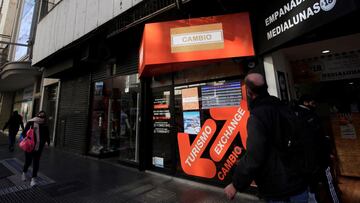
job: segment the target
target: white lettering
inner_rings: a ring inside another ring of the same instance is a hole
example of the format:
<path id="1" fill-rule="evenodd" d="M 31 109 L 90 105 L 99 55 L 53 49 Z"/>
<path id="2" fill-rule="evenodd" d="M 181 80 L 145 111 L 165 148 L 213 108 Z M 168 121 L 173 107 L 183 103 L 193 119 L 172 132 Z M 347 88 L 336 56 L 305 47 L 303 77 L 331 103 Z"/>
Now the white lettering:
<path id="1" fill-rule="evenodd" d="M 285 15 L 285 13 L 282 8 L 280 8 L 279 13 L 280 13 L 279 18 L 283 15 Z"/>
<path id="2" fill-rule="evenodd" d="M 197 157 L 200 152 L 204 146 L 208 138 L 212 131 L 211 127 L 209 126 L 205 126 L 204 130 L 197 141 L 196 142 L 194 146 L 191 150 L 190 153 L 185 162 L 187 164 L 191 167 L 191 163 L 189 162 L 194 162 L 196 157 Z"/>
<path id="3" fill-rule="evenodd" d="M 281 7 L 275 11 L 270 16 L 265 19 L 265 25 L 268 26 L 272 23 L 279 19 L 283 16 L 290 12 L 295 8 L 301 4 L 301 3 L 305 1 L 306 0 L 291 0 L 291 1 L 285 4 Z M 272 37 L 267 37 L 270 38 Z"/>
<path id="4" fill-rule="evenodd" d="M 307 18 L 309 18 L 309 17 L 314 15 L 314 13 L 310 7 L 308 8 L 307 9 Z"/>
<path id="5" fill-rule="evenodd" d="M 186 165 L 187 163 L 189 167 L 190 166 L 191 168 L 191 162 L 190 164 L 189 159 L 188 157 L 185 161 Z"/>
<path id="6" fill-rule="evenodd" d="M 245 113 L 245 110 L 244 110 L 240 107 L 230 122 L 230 123 L 227 128 L 224 132 L 219 141 L 217 145 L 214 150 L 215 150 L 216 154 L 220 155 L 220 154 L 223 150 L 225 144 L 227 144 L 230 137 L 231 135 L 235 136 L 233 134 L 234 130 L 238 127 L 240 121 Z"/>
<path id="7" fill-rule="evenodd" d="M 287 22 L 284 22 L 284 30 L 282 31 L 287 31 L 285 30 L 289 29 Z"/>
<path id="8" fill-rule="evenodd" d="M 297 6 L 297 3 L 296 5 L 295 1 L 292 0 L 291 3 L 291 10 Z"/>
<path id="9" fill-rule="evenodd" d="M 321 9 L 321 6 L 319 2 L 315 2 L 312 6 L 305 9 L 300 12 L 294 16 L 284 21 L 271 30 L 266 33 L 266 36 L 268 40 L 269 40 L 294 27 L 300 23 L 305 21 L 316 14 L 320 13 Z M 295 6 L 297 6 L 306 0 L 291 0 L 290 5 L 290 11 Z M 283 14 L 284 13 L 289 12 L 288 9 L 288 4 L 287 4 L 283 6 L 285 7 L 278 9 L 282 16 Z M 269 24 L 275 21 L 269 21 Z"/>
<path id="10" fill-rule="evenodd" d="M 313 6 L 314 12 L 316 14 L 320 12 L 321 8 L 320 9 L 320 5 L 317 1 Z"/>
<path id="11" fill-rule="evenodd" d="M 217 146 L 216 145 L 215 150 L 216 154 L 219 155 L 220 155 L 222 149 Z"/>
<path id="12" fill-rule="evenodd" d="M 211 127 L 207 126 L 206 126 L 204 130 L 204 131 L 207 135 L 208 137 L 209 133 L 210 135 L 212 131 Z"/>

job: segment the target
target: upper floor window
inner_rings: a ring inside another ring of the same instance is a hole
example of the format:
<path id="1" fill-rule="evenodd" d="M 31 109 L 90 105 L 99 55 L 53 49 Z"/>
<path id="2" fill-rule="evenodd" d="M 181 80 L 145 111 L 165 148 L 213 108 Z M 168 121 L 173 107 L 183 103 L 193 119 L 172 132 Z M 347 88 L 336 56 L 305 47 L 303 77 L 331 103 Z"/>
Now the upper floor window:
<path id="1" fill-rule="evenodd" d="M 35 4 L 35 0 L 24 0 L 24 2 L 22 6 L 22 9 L 19 21 L 19 28 L 16 42 L 22 44 L 28 44 L 30 35 L 31 28 L 33 16 Z M 16 45 L 15 50 L 14 60 L 18 60 L 22 58 L 27 55 L 28 50 L 28 46 L 17 46 Z"/>
<path id="2" fill-rule="evenodd" d="M 41 3 L 40 19 L 41 19 L 47 15 L 58 3 L 62 1 L 63 0 L 42 0 Z"/>

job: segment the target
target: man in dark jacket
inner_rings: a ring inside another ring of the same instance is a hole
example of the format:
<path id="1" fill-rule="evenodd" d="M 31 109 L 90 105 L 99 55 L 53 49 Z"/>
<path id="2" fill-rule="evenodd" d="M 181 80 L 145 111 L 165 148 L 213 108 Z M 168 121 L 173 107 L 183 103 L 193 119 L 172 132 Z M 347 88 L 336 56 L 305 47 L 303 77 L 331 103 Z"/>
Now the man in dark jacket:
<path id="1" fill-rule="evenodd" d="M 233 181 L 225 189 L 225 193 L 229 199 L 233 199 L 237 191 L 243 191 L 248 188 L 251 182 L 255 180 L 260 194 L 264 199 L 270 202 L 308 202 L 308 185 L 299 173 L 285 165 L 280 152 L 277 148 L 274 140 L 276 135 L 280 133 L 281 124 L 278 123 L 278 108 L 286 108 L 278 98 L 268 95 L 267 88 L 263 75 L 256 73 L 249 73 L 245 79 L 245 83 L 247 88 L 248 105 L 251 113 L 247 124 L 248 137 L 247 140 L 247 147 L 246 152 L 237 165 L 233 175 Z"/>
<path id="2" fill-rule="evenodd" d="M 13 113 L 5 125 L 3 129 L 3 131 L 7 128 L 9 128 L 9 150 L 10 152 L 14 151 L 14 148 L 15 138 L 19 130 L 20 125 L 21 127 L 24 132 L 24 127 L 23 123 L 22 118 L 18 113 L 18 111 L 14 111 Z"/>
<path id="3" fill-rule="evenodd" d="M 316 195 L 316 199 L 318 202 L 322 202 L 323 197 L 320 197 L 320 190 L 319 186 L 322 185 L 325 190 L 327 194 L 327 199 L 331 199 L 331 201 L 335 203 L 339 202 L 337 191 L 338 190 L 333 180 L 330 168 L 331 162 L 331 156 L 332 150 L 330 138 L 324 134 L 322 127 L 321 121 L 319 117 L 315 112 L 316 104 L 315 99 L 310 95 L 305 94 L 300 97 L 299 102 L 295 109 L 295 111 L 298 116 L 302 121 L 304 123 L 303 128 L 305 128 L 308 135 L 312 137 L 312 143 L 307 143 L 306 147 L 311 148 L 306 150 L 311 152 L 314 167 L 313 174 L 309 179 L 310 185 L 310 195 Z"/>

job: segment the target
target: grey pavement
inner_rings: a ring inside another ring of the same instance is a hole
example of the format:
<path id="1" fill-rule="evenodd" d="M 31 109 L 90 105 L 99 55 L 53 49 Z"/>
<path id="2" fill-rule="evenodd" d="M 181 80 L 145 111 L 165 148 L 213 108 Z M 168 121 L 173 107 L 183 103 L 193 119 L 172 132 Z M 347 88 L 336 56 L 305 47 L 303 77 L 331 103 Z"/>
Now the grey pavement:
<path id="1" fill-rule="evenodd" d="M 7 137 L 0 135 L 0 203 L 33 202 L 39 203 L 44 202 L 86 203 L 109 202 L 132 202 L 136 203 L 151 202 L 179 202 L 183 203 L 194 202 L 198 203 L 223 202 L 262 202 L 255 196 L 242 193 L 238 193 L 234 201 L 227 201 L 222 188 L 199 183 L 151 172 L 141 172 L 136 169 L 123 166 L 84 156 L 82 156 L 52 148 L 45 148 L 40 162 L 39 185 L 35 187 L 30 187 L 29 179 L 25 182 L 20 180 L 20 176 L 24 159 L 24 153 L 18 148 L 12 153 L 8 152 L 7 143 Z"/>

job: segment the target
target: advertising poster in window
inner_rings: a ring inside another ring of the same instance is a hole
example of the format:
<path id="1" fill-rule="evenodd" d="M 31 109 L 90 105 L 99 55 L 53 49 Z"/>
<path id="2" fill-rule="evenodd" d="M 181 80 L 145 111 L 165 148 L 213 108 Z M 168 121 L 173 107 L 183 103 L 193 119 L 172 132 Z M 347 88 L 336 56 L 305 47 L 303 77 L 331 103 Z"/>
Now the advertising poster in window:
<path id="1" fill-rule="evenodd" d="M 183 113 L 184 127 L 184 132 L 190 134 L 198 134 L 200 130 L 201 126 L 200 121 L 200 113 L 195 111 L 190 111 L 192 112 L 185 112 Z"/>
<path id="2" fill-rule="evenodd" d="M 153 93 L 153 163 L 152 161 L 153 166 L 160 168 L 168 168 L 171 163 L 171 147 L 168 146 L 171 141 L 171 136 L 170 132 L 171 126 L 171 120 L 172 116 L 170 110 L 170 91 L 162 91 Z"/>
<path id="3" fill-rule="evenodd" d="M 183 110 L 195 110 L 199 109 L 199 101 L 198 92 L 198 88 L 194 87 L 196 88 L 191 88 L 183 89 L 182 92 L 182 98 Z"/>
<path id="4" fill-rule="evenodd" d="M 309 58 L 290 62 L 294 78 L 294 82 L 300 84 L 305 83 L 340 80 L 351 79 L 355 79 L 360 77 L 360 53 L 354 50 L 347 52 L 330 54 L 325 57 L 313 58 Z"/>
<path id="5" fill-rule="evenodd" d="M 97 96 L 102 96 L 103 92 L 104 84 L 104 82 L 96 82 L 95 85 L 95 90 L 94 95 Z"/>
<path id="6" fill-rule="evenodd" d="M 200 179 L 218 183 L 225 185 L 231 181 L 231 173 L 246 148 L 246 141 L 247 137 L 246 126 L 249 115 L 246 99 L 243 95 L 245 88 L 240 81 L 220 81 L 197 84 L 189 86 L 183 86 L 175 87 L 175 91 L 193 88 L 197 89 L 199 96 L 199 111 L 188 111 L 183 108 L 188 104 L 183 102 L 183 98 L 188 96 L 175 94 L 175 123 L 177 123 L 177 136 L 179 156 L 179 172 Z"/>

